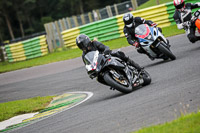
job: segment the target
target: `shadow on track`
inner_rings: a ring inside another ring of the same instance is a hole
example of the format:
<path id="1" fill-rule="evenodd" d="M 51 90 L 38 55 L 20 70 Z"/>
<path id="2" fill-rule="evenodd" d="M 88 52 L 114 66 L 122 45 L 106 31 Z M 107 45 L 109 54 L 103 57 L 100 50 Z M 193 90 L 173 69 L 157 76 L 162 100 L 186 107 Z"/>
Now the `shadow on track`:
<path id="1" fill-rule="evenodd" d="M 165 60 L 157 62 L 150 64 L 149 64 L 143 67 L 146 68 L 151 67 L 164 64 L 165 63 L 171 62 L 173 60 L 168 59 L 170 60 Z"/>

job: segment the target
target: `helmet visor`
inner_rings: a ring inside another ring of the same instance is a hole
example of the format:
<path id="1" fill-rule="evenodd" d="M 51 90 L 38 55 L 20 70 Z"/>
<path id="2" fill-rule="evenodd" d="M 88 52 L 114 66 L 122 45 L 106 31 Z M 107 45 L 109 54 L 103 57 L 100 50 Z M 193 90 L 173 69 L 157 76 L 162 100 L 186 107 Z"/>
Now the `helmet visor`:
<path id="1" fill-rule="evenodd" d="M 182 9 L 184 6 L 185 5 L 184 2 L 183 3 L 176 6 L 176 9 Z"/>

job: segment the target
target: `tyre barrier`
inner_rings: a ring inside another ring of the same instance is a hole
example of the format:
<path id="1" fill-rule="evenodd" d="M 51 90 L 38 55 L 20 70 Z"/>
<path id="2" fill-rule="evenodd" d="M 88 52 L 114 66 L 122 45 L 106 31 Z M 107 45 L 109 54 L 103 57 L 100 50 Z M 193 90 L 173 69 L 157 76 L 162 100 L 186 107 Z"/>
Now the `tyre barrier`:
<path id="1" fill-rule="evenodd" d="M 43 35 L 41 36 L 40 36 L 30 39 L 20 42 L 14 43 L 7 45 L 5 45 L 5 50 L 7 54 L 7 58 L 9 62 L 13 62 L 22 61 L 38 57 L 43 56 L 47 54 L 48 54 L 48 46 L 46 41 L 46 37 L 47 36 Z"/>

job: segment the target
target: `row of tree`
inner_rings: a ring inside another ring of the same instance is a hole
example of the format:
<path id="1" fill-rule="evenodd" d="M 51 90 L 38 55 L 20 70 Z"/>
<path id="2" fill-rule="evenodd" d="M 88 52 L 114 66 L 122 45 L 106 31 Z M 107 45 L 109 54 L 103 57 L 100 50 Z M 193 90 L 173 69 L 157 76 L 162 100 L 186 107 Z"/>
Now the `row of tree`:
<path id="1" fill-rule="evenodd" d="M 126 1 L 128 0 L 0 0 L 0 43 L 4 40 L 12 40 L 16 38 L 22 37 L 22 38 L 28 35 L 44 31 L 44 24 L 65 17 L 69 17 L 73 15 L 76 15 L 88 12 L 93 10 L 94 9 L 98 9 L 106 6 L 107 5 L 111 5 Z"/>

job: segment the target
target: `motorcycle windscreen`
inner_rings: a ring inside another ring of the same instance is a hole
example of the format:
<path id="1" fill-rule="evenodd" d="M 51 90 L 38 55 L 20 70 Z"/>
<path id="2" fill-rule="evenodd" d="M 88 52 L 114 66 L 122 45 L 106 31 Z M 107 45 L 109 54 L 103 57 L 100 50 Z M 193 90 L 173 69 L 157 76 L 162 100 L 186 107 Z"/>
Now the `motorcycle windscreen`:
<path id="1" fill-rule="evenodd" d="M 99 53 L 98 51 L 90 51 L 92 52 L 88 52 L 84 57 L 84 63 L 85 61 L 87 71 L 95 70 L 97 66 L 97 62 Z"/>
<path id="2" fill-rule="evenodd" d="M 149 35 L 150 31 L 150 30 L 147 24 L 143 24 L 139 25 L 138 27 L 136 27 L 135 31 L 136 37 L 143 38 L 143 39 L 147 37 Z"/>
<path id="3" fill-rule="evenodd" d="M 84 57 L 84 60 L 87 66 L 88 65 L 89 65 L 93 63 L 94 57 L 96 52 L 94 51 L 90 51 L 92 52 L 88 52 Z"/>

